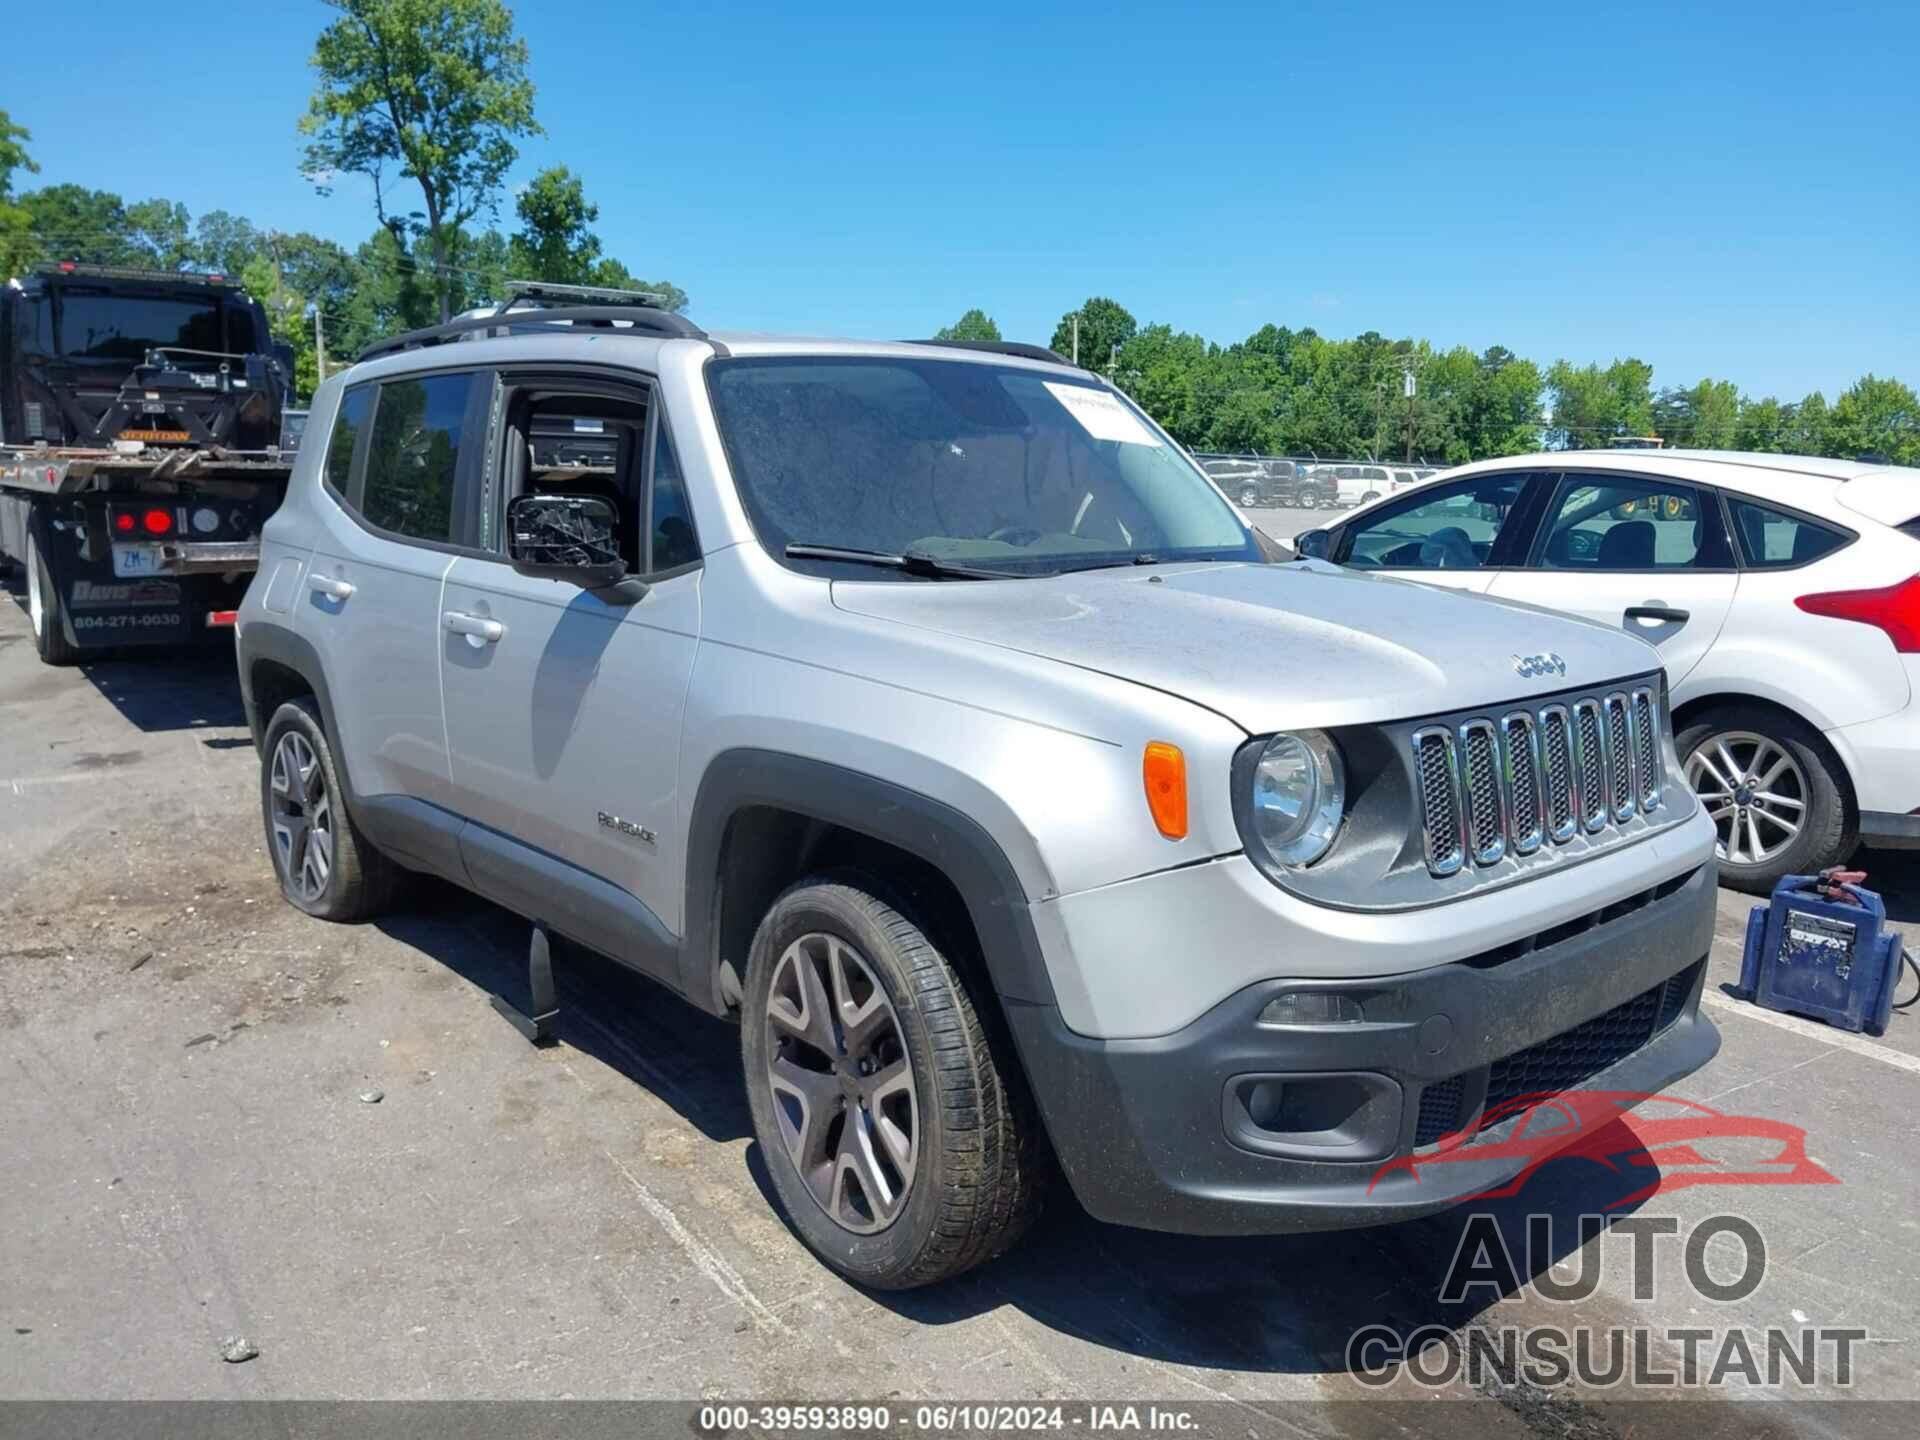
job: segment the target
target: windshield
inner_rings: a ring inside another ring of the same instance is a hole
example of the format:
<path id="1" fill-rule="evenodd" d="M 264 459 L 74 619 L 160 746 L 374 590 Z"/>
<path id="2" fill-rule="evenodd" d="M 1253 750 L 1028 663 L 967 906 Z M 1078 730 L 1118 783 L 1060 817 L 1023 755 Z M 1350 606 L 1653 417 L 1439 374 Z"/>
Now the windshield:
<path id="1" fill-rule="evenodd" d="M 166 297 L 94 291 L 63 285 L 57 298 L 59 353 L 69 359 L 143 361 L 148 349 L 169 348 L 241 355 L 256 351 L 251 318 L 243 308 L 223 305 L 217 298 Z"/>
<path id="2" fill-rule="evenodd" d="M 716 360 L 708 368 L 710 394 L 736 482 L 761 543 L 778 557 L 793 543 L 898 554 L 913 552 L 1023 574 L 1152 561 L 1261 559 L 1251 536 L 1215 489 L 1125 401 L 1104 387 L 1028 370 L 940 359 L 806 357 Z"/>

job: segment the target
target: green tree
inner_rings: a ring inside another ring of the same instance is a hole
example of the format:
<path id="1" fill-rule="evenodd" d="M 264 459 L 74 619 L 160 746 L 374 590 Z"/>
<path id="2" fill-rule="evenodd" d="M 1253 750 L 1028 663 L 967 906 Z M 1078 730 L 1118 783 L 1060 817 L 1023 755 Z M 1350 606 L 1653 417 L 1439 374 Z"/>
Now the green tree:
<path id="1" fill-rule="evenodd" d="M 1795 407 L 1788 433 L 1788 442 L 1783 448 L 1790 453 L 1809 455 L 1828 455 L 1830 414 L 1829 407 L 1822 393 L 1816 390 L 1807 396 Z"/>
<path id="2" fill-rule="evenodd" d="M 1876 454 L 1896 464 L 1910 465 L 1920 461 L 1920 399 L 1909 386 L 1898 380 L 1868 374 L 1840 395 L 1834 404 L 1825 438 L 1827 454 L 1849 459 Z"/>
<path id="3" fill-rule="evenodd" d="M 1614 436 L 1648 434 L 1653 424 L 1651 380 L 1653 367 L 1636 359 L 1617 360 L 1603 370 L 1596 363 L 1577 368 L 1564 359 L 1555 363 L 1546 374 L 1554 412 L 1549 437 L 1555 448 L 1605 448 Z"/>
<path id="4" fill-rule="evenodd" d="M 1003 338 L 995 321 L 979 308 L 968 309 L 954 324 L 940 328 L 932 338 L 939 340 L 987 341 L 998 342 Z"/>
<path id="5" fill-rule="evenodd" d="M 1669 444 L 1696 448 L 1723 449 L 1733 447 L 1738 434 L 1742 401 L 1737 388 L 1732 382 L 1703 379 L 1692 387 L 1670 387 L 1661 391 L 1652 404 L 1652 430 Z"/>
<path id="6" fill-rule="evenodd" d="M 301 168 L 324 194 L 338 172 L 365 174 L 374 184 L 376 212 L 384 226 L 395 220 L 426 242 L 439 318 L 450 319 L 456 287 L 451 261 L 458 233 L 483 211 L 493 211 L 504 174 L 517 157 L 515 139 L 541 133 L 533 114 L 534 88 L 526 73 L 527 47 L 514 31 L 512 12 L 499 0 L 327 0 L 342 16 L 322 31 L 310 62 L 320 79 L 299 126 L 308 137 Z M 425 211 L 389 217 L 383 181 L 390 166 L 419 187 Z"/>
<path id="7" fill-rule="evenodd" d="M 1052 337 L 1051 348 L 1072 359 L 1074 353 L 1074 322 L 1077 315 L 1079 323 L 1078 363 L 1087 369 L 1105 371 L 1113 362 L 1117 352 L 1136 332 L 1137 323 L 1133 315 L 1112 299 L 1092 297 L 1078 309 L 1063 316 Z"/>
<path id="8" fill-rule="evenodd" d="M 570 284 L 589 284 L 600 257 L 601 243 L 590 227 L 598 217 L 598 207 L 587 201 L 581 179 L 563 165 L 540 171 L 519 195 L 515 204 L 522 226 L 510 242 L 509 263 L 516 277 Z"/>
<path id="9" fill-rule="evenodd" d="M 1796 407 L 1770 397 L 1762 399 L 1742 401 L 1731 448 L 1743 451 L 1781 453 L 1790 449 Z"/>
<path id="10" fill-rule="evenodd" d="M 25 149 L 25 143 L 33 138 L 28 130 L 14 123 L 6 110 L 0 108 L 0 282 L 26 268 L 32 252 L 30 213 L 13 199 L 13 175 L 16 170 L 31 174 L 38 173 L 39 168 Z"/>

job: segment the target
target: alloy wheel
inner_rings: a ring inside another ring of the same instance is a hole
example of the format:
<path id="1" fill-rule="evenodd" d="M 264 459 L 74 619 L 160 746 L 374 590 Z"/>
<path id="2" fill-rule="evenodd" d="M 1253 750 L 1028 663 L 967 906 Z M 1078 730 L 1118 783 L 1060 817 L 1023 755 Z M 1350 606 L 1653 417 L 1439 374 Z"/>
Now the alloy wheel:
<path id="1" fill-rule="evenodd" d="M 1686 760 L 1685 777 L 1698 794 L 1718 832 L 1716 852 L 1720 859 L 1734 865 L 1757 866 L 1770 862 L 1798 841 L 1804 825 L 1811 792 L 1806 774 L 1791 753 L 1777 741 L 1754 732 L 1732 731 L 1708 735 Z"/>
<path id="2" fill-rule="evenodd" d="M 821 931 L 798 937 L 780 956 L 772 977 L 767 1008 L 767 1075 L 776 1123 L 792 1163 L 815 1202 L 842 1228 L 861 1234 L 883 1230 L 901 1214 L 913 1184 L 919 1137 L 917 1094 L 900 1021 L 868 961 L 848 941 Z"/>
<path id="3" fill-rule="evenodd" d="M 270 775 L 271 823 L 277 862 L 286 883 L 302 901 L 317 902 L 324 893 L 332 871 L 334 847 L 333 813 L 322 767 L 310 741 L 296 729 L 284 732 L 273 751 Z"/>

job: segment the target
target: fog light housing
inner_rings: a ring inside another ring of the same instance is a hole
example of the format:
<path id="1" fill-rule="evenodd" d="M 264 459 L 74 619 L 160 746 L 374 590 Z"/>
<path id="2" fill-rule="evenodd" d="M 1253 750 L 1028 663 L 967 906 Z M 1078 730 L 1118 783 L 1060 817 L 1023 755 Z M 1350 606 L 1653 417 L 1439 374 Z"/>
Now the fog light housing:
<path id="1" fill-rule="evenodd" d="M 1365 1018 L 1362 1004 L 1355 997 L 1339 992 L 1292 991 L 1281 995 L 1268 1002 L 1260 1013 L 1257 1023 L 1262 1026 L 1278 1026 L 1356 1024 L 1363 1023 Z"/>

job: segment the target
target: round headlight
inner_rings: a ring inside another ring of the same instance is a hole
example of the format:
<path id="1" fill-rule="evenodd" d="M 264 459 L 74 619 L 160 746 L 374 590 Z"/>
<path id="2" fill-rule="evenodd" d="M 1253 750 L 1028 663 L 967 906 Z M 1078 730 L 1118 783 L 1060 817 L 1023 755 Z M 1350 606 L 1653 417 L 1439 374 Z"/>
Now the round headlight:
<path id="1" fill-rule="evenodd" d="M 1254 836 L 1272 861 L 1289 868 L 1304 868 L 1320 858 L 1330 846 L 1343 816 L 1345 797 L 1344 766 L 1337 746 L 1321 731 L 1276 734 L 1266 745 L 1253 771 L 1250 814 Z"/>

